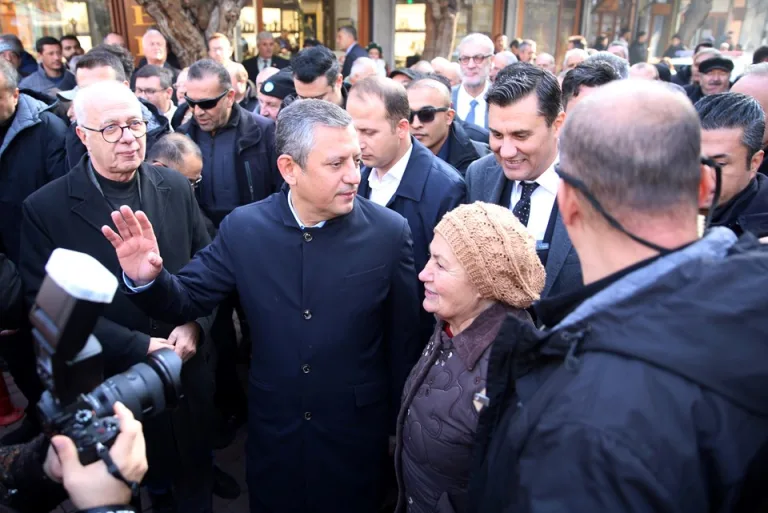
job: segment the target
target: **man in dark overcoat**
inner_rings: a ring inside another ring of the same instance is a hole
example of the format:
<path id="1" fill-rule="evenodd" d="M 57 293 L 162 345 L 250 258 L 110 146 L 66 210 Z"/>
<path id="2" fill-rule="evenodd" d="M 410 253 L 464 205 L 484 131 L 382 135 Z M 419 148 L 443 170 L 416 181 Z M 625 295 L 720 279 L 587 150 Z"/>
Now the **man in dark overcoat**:
<path id="1" fill-rule="evenodd" d="M 75 100 L 79 137 L 89 151 L 68 174 L 48 184 L 29 197 L 23 205 L 20 270 L 28 303 L 33 302 L 45 275 L 45 264 L 54 249 L 60 247 L 90 254 L 119 277 L 120 266 L 111 247 L 100 232 L 102 225 L 111 224 L 110 213 L 118 205 L 127 204 L 143 211 L 157 226 L 157 241 L 171 270 L 179 270 L 210 241 L 200 212 L 188 181 L 180 173 L 144 163 L 146 126 L 139 101 L 125 85 L 115 81 L 103 81 L 81 90 Z M 213 408 L 213 382 L 207 359 L 208 348 L 202 343 L 212 320 L 204 316 L 174 326 L 147 315 L 118 293 L 96 324 L 94 333 L 103 348 L 106 376 L 114 375 L 145 359 L 148 353 L 160 348 L 173 348 L 184 361 L 182 376 L 185 397 L 177 410 L 146 421 L 148 457 L 151 469 L 148 478 L 156 491 L 173 487 L 173 495 L 157 493 L 152 496 L 154 509 L 167 511 L 160 506 L 172 507 L 179 512 L 211 512 L 212 436 L 208 424 Z"/>
<path id="2" fill-rule="evenodd" d="M 235 289 L 239 293 L 252 332 L 247 455 L 247 479 L 252 513 L 375 513 L 381 501 L 382 471 L 404 380 L 422 349 L 417 340 L 419 309 L 410 230 L 406 219 L 355 194 L 360 180 L 360 146 L 349 115 L 333 103 L 303 99 L 282 110 L 277 127 L 278 165 L 287 187 L 263 201 L 236 209 L 222 221 L 217 238 L 175 276 L 163 264 L 163 250 L 158 248 L 149 219 L 124 207 L 113 215 L 120 235 L 105 227 L 105 234 L 115 247 L 125 275 L 125 283 L 138 293 L 131 297 L 146 310 L 174 324 L 206 314 Z"/>

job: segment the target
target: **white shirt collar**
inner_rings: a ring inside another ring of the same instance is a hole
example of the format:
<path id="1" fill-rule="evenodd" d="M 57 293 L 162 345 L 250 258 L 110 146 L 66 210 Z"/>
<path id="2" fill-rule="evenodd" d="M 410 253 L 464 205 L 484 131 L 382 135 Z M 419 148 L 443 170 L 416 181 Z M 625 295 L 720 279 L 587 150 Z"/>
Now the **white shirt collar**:
<path id="1" fill-rule="evenodd" d="M 375 168 L 371 169 L 368 180 L 371 187 L 373 188 L 382 183 L 395 180 L 398 184 L 401 181 L 412 153 L 413 145 L 411 142 L 409 149 L 406 152 L 390 169 L 384 176 L 384 177 L 380 179 L 377 171 Z"/>
<path id="2" fill-rule="evenodd" d="M 557 195 L 560 179 L 559 175 L 555 171 L 555 166 L 559 161 L 559 154 L 558 154 L 550 167 L 534 181 L 553 195 Z"/>
<path id="3" fill-rule="evenodd" d="M 300 219 L 292 203 L 291 193 L 290 188 L 287 197 L 289 207 L 297 223 L 302 230 L 306 228 L 321 228 L 325 225 L 326 221 L 322 221 L 312 226 L 305 226 Z"/>

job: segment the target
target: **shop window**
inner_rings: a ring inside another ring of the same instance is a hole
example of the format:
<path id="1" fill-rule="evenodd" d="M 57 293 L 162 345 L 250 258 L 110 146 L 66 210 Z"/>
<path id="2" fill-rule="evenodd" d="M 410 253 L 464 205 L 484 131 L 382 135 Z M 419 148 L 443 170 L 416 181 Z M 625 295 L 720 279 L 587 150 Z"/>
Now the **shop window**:
<path id="1" fill-rule="evenodd" d="M 414 55 L 421 55 L 424 49 L 426 28 L 425 24 L 426 4 L 422 3 L 400 3 L 396 4 L 395 16 L 395 23 L 394 58 L 397 67 L 403 67 L 408 57 Z"/>

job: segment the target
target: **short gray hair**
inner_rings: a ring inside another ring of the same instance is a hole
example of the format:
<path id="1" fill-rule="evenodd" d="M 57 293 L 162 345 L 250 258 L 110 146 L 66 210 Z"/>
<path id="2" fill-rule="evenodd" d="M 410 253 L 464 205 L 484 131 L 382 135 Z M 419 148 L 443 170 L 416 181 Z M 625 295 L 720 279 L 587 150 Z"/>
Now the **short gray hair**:
<path id="1" fill-rule="evenodd" d="M 79 89 L 73 101 L 73 108 L 78 125 L 82 126 L 85 122 L 87 118 L 87 105 L 94 103 L 94 99 L 105 100 L 103 99 L 126 100 L 135 105 L 141 113 L 142 107 L 140 102 L 133 92 L 123 83 L 109 80 L 95 83 L 87 87 Z"/>
<path id="2" fill-rule="evenodd" d="M 741 77 L 750 76 L 768 76 L 768 62 L 761 62 L 763 63 L 753 64 L 746 67 Z"/>
<path id="3" fill-rule="evenodd" d="M 580 102 L 567 117 L 560 139 L 560 153 L 564 171 L 569 172 L 582 180 L 588 189 L 607 209 L 622 212 L 630 222 L 634 213 L 656 216 L 697 209 L 700 174 L 701 130 L 697 113 L 687 97 L 676 93 L 660 82 L 636 81 L 614 81 L 601 87 L 594 93 Z"/>
<path id="4" fill-rule="evenodd" d="M 150 162 L 155 161 L 159 161 L 172 168 L 178 170 L 183 166 L 185 157 L 190 155 L 202 160 L 202 154 L 198 145 L 189 136 L 179 133 L 172 133 L 159 138 L 153 145 L 146 156 L 146 160 Z"/>
<path id="5" fill-rule="evenodd" d="M 460 53 L 462 48 L 466 44 L 474 43 L 478 44 L 483 45 L 487 48 L 490 53 L 493 53 L 495 49 L 495 46 L 493 42 L 487 35 L 480 33 L 471 33 L 463 38 L 457 47 L 457 51 Z"/>
<path id="6" fill-rule="evenodd" d="M 351 68 L 350 77 L 364 71 L 367 67 L 375 72 L 377 71 L 376 63 L 371 59 L 367 57 L 358 57 L 354 62 Z"/>
<path id="7" fill-rule="evenodd" d="M 583 58 L 582 62 L 590 57 L 589 53 L 584 49 L 578 48 L 574 48 L 566 52 L 563 62 L 563 68 L 566 69 L 569 58 L 575 55 L 581 55 Z"/>
<path id="8" fill-rule="evenodd" d="M 259 41 L 271 39 L 275 39 L 272 33 L 267 31 L 263 31 L 259 33 L 258 32 L 257 39 Z"/>
<path id="9" fill-rule="evenodd" d="M 280 111 L 277 121 L 276 134 L 276 147 L 278 155 L 288 154 L 300 167 L 304 168 L 315 142 L 315 131 L 317 126 L 324 126 L 334 128 L 346 128 L 352 124 L 352 118 L 347 112 L 335 104 L 321 100 L 310 99 L 295 101 Z"/>
<path id="10" fill-rule="evenodd" d="M 621 47 L 623 50 L 624 55 L 626 59 L 629 59 L 629 54 L 628 47 L 621 41 L 616 40 L 616 41 L 611 42 L 608 46 L 608 48 L 615 47 Z"/>
<path id="11" fill-rule="evenodd" d="M 0 73 L 5 79 L 6 85 L 6 89 L 12 91 L 18 88 L 19 79 L 20 79 L 19 75 L 16 69 L 9 62 L 4 59 L 0 58 Z"/>
<path id="12" fill-rule="evenodd" d="M 619 75 L 623 79 L 627 79 L 629 76 L 629 65 L 628 61 L 622 59 L 617 56 L 606 51 L 601 51 L 591 56 L 584 62 L 604 62 L 610 65 Z"/>
<path id="13" fill-rule="evenodd" d="M 505 62 L 505 66 L 518 62 L 518 58 L 510 51 L 506 50 L 497 53 L 494 57 L 495 58 L 499 57 L 503 58 Z"/>

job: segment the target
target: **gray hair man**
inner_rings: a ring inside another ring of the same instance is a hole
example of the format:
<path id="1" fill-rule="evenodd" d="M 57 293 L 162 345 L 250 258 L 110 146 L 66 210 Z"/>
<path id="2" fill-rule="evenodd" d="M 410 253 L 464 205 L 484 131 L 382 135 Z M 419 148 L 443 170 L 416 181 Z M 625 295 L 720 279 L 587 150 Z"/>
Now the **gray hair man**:
<path id="1" fill-rule="evenodd" d="M 574 68 L 579 64 L 585 61 L 590 56 L 586 49 L 575 48 L 566 52 L 563 63 L 563 71 L 569 71 Z"/>
<path id="2" fill-rule="evenodd" d="M 540 68 L 550 72 L 554 74 L 556 70 L 555 58 L 550 54 L 546 53 L 542 53 L 537 55 L 535 61 L 535 65 Z"/>
<path id="3" fill-rule="evenodd" d="M 444 77 L 449 81 L 451 87 L 458 86 L 461 82 L 461 68 L 459 63 L 450 61 L 443 57 L 435 57 L 430 63 L 433 68 L 435 73 Z"/>
<path id="4" fill-rule="evenodd" d="M 166 267 L 179 271 L 196 252 L 207 246 L 210 241 L 187 180 L 175 172 L 144 163 L 146 126 L 140 102 L 127 86 L 116 81 L 102 81 L 80 90 L 74 100 L 78 136 L 88 149 L 88 154 L 60 180 L 49 183 L 26 201 L 22 226 L 22 245 L 24 257 L 21 273 L 29 300 L 34 299 L 44 279 L 46 262 L 55 248 L 62 247 L 89 254 L 116 272 L 118 268 L 115 257 L 103 251 L 104 239 L 100 232 L 103 225 L 115 226 L 108 212 L 119 207 L 141 209 L 146 219 L 158 227 L 154 244 L 163 251 Z M 211 325 L 211 316 L 205 316 L 178 323 L 159 323 L 142 312 L 121 293 L 104 309 L 93 331 L 102 344 L 105 375 L 111 376 L 145 360 L 148 354 L 159 350 L 174 351 L 184 363 L 181 376 L 186 398 L 162 423 L 146 427 L 148 463 L 158 471 L 146 481 L 156 486 L 167 481 L 173 489 L 169 496 L 150 493 L 150 500 L 159 508 L 161 499 L 186 511 L 210 511 L 212 500 L 212 439 L 213 389 L 199 384 L 209 382 L 207 364 L 209 344 L 201 343 Z"/>
<path id="5" fill-rule="evenodd" d="M 258 92 L 255 88 L 255 84 L 249 81 L 248 75 L 244 66 L 240 63 L 228 60 L 223 64 L 229 73 L 235 95 L 235 102 L 248 111 L 258 113 L 259 104 L 258 97 Z"/>
<path id="6" fill-rule="evenodd" d="M 622 79 L 629 79 L 629 68 L 630 68 L 628 60 L 606 51 L 601 51 L 589 57 L 585 62 L 605 62 L 613 68 Z"/>
<path id="7" fill-rule="evenodd" d="M 758 64 L 754 64 L 746 68 L 742 76 L 734 84 L 729 91 L 744 94 L 756 99 L 761 106 L 764 112 L 768 113 L 768 63 L 764 62 Z M 762 174 L 768 175 L 768 159 L 764 158 L 759 171 Z M 768 148 L 768 125 L 763 136 L 762 142 L 764 150 Z"/>
<path id="8" fill-rule="evenodd" d="M 646 80 L 650 80 L 654 81 L 659 80 L 659 75 L 658 70 L 655 65 L 644 62 L 634 64 L 630 68 L 630 72 L 629 79 Z"/>
<path id="9" fill-rule="evenodd" d="M 163 67 L 166 63 L 168 54 L 167 51 L 167 42 L 162 33 L 155 29 L 148 29 L 142 37 L 142 50 L 148 64 Z"/>
<path id="10" fill-rule="evenodd" d="M 249 409 L 266 415 L 248 415 L 249 450 L 246 459 L 250 504 L 266 511 L 376 511 L 380 505 L 379 490 L 386 466 L 389 428 L 395 421 L 390 408 L 399 401 L 403 383 L 423 347 L 416 335 L 419 307 L 410 231 L 406 219 L 357 195 L 361 152 L 351 117 L 337 105 L 319 100 L 298 100 L 283 110 L 277 129 L 278 166 L 288 188 L 258 203 L 238 210 L 225 219 L 215 240 L 175 277 L 164 265 L 165 256 L 152 241 L 153 228 L 143 215 L 126 208 L 112 214 L 119 230 L 103 230 L 115 248 L 128 285 L 140 291 L 130 297 L 158 319 L 185 319 L 212 310 L 229 295 L 238 291 L 251 330 L 252 346 L 251 374 L 260 378 L 249 382 Z"/>
<path id="11" fill-rule="evenodd" d="M 510 51 L 502 51 L 495 54 L 492 59 L 492 66 L 490 72 L 490 81 L 494 83 L 499 72 L 507 66 L 512 64 L 518 62 L 517 57 Z"/>
<path id="12" fill-rule="evenodd" d="M 485 96 L 490 84 L 491 59 L 494 54 L 494 43 L 488 36 L 478 33 L 473 33 L 463 38 L 457 48 L 462 74 L 462 85 L 453 87 L 452 94 L 452 103 L 459 119 L 486 128 L 488 127 L 487 106 Z"/>
<path id="13" fill-rule="evenodd" d="M 147 154 L 146 161 L 154 165 L 173 169 L 179 172 L 187 178 L 192 188 L 196 189 L 201 181 L 203 164 L 201 150 L 197 144 L 185 135 L 173 133 L 161 138 Z"/>
<path id="14" fill-rule="evenodd" d="M 124 37 L 122 35 L 112 32 L 110 32 L 104 37 L 103 42 L 104 44 L 118 46 L 125 48 L 127 48 Z"/>
<path id="15" fill-rule="evenodd" d="M 606 51 L 616 56 L 629 62 L 629 51 L 627 46 L 624 42 L 616 40 L 610 43 Z"/>
<path id="16" fill-rule="evenodd" d="M 348 78 L 350 84 L 352 85 L 365 78 L 378 75 L 378 69 L 375 62 L 371 59 L 367 57 L 359 57 L 352 66 L 350 74 Z"/>
<path id="17" fill-rule="evenodd" d="M 341 74 L 346 79 L 351 73 L 351 69 L 355 61 L 359 58 L 368 57 L 368 53 L 366 49 L 360 46 L 357 41 L 357 31 L 352 25 L 346 25 L 338 28 L 336 39 L 337 48 L 345 53 Z"/>
<path id="18" fill-rule="evenodd" d="M 248 73 L 249 79 L 257 84 L 257 77 L 261 71 L 267 68 L 274 67 L 272 68 L 282 69 L 290 65 L 289 61 L 274 54 L 274 39 L 272 33 L 264 31 L 257 34 L 257 55 L 242 62 Z"/>
<path id="19" fill-rule="evenodd" d="M 518 53 L 519 62 L 534 63 L 537 51 L 537 45 L 535 41 L 528 39 L 521 41 L 519 46 Z"/>
<path id="20" fill-rule="evenodd" d="M 765 115 L 759 103 L 750 96 L 731 92 L 706 96 L 697 102 L 695 107 L 700 117 L 702 129 L 702 153 L 722 167 L 722 182 L 719 206 L 712 214 L 712 224 L 720 226 L 726 226 L 738 234 L 750 232 L 759 237 L 768 236 L 768 227 L 762 221 L 768 213 L 768 177 L 757 172 L 764 160 L 763 139 L 765 131 Z M 701 207 L 710 209 L 711 201 Z"/>
<path id="21" fill-rule="evenodd" d="M 579 511 L 703 511 L 713 507 L 733 511 L 764 496 L 763 473 L 754 462 L 764 460 L 768 419 L 755 411 L 755 402 L 746 391 L 760 391 L 768 380 L 766 367 L 768 318 L 756 313 L 768 311 L 766 254 L 754 237 L 738 238 L 732 231 L 718 226 L 699 237 L 697 218 L 700 201 L 709 195 L 713 182 L 711 170 L 700 164 L 700 122 L 690 101 L 661 83 L 630 81 L 610 83 L 577 106 L 567 119 L 560 142 L 561 160 L 558 172 L 562 180 L 558 200 L 563 222 L 578 253 L 587 287 L 550 301 L 542 300 L 535 308 L 547 331 L 516 336 L 507 346 L 495 345 L 487 382 L 514 384 L 498 391 L 500 398 L 516 389 L 520 403 L 495 411 L 485 436 L 477 440 L 476 497 L 469 497 L 476 511 L 494 511 L 511 496 L 529 512 L 545 502 L 554 505 L 578 504 Z M 730 358 L 722 345 L 733 338 L 737 325 L 739 358 Z M 517 366 L 501 364 L 510 360 L 535 362 L 521 375 Z M 659 412 L 687 412 L 669 416 Z"/>
<path id="22" fill-rule="evenodd" d="M 160 67 L 152 65 L 146 65 L 135 72 L 135 85 L 134 90 L 137 96 L 146 100 L 153 104 L 162 115 L 164 115 L 170 123 L 177 108 L 172 101 L 173 91 L 173 74 L 170 70 Z"/>

